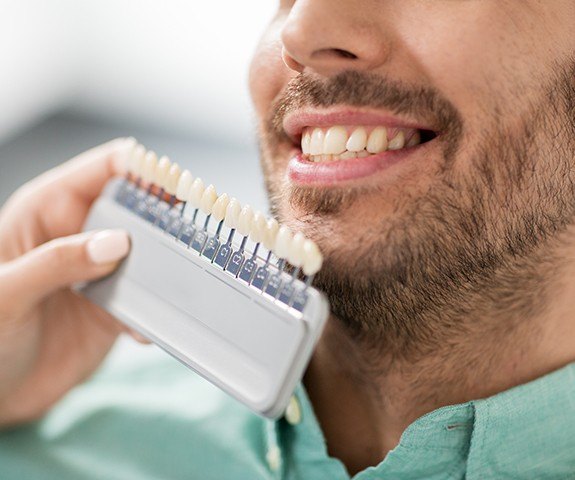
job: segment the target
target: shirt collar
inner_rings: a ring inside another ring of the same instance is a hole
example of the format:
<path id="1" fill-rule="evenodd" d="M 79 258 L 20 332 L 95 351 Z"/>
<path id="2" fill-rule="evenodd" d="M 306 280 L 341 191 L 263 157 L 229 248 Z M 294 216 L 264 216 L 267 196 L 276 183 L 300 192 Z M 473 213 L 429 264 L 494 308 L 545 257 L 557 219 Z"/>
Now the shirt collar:
<path id="1" fill-rule="evenodd" d="M 487 478 L 521 478 L 556 479 L 573 478 L 575 468 L 575 362 L 565 367 L 529 383 L 519 386 L 486 399 L 475 401 L 475 418 L 471 451 L 469 456 L 468 469 L 470 479 Z"/>
<path id="2" fill-rule="evenodd" d="M 469 480 L 482 480 L 486 478 L 569 478 L 575 469 L 575 363 L 537 379 L 488 398 L 441 408 L 420 418 L 410 425 L 402 435 L 399 445 L 378 465 L 357 474 L 353 480 L 369 480 L 378 478 L 429 479 L 465 478 Z M 296 425 L 289 425 L 284 418 L 270 424 L 268 430 L 268 441 L 278 446 L 282 456 L 282 470 L 297 472 L 296 478 L 314 478 L 349 479 L 342 462 L 328 455 L 325 440 L 303 386 L 299 386 L 295 393 L 301 409 L 301 421 Z"/>

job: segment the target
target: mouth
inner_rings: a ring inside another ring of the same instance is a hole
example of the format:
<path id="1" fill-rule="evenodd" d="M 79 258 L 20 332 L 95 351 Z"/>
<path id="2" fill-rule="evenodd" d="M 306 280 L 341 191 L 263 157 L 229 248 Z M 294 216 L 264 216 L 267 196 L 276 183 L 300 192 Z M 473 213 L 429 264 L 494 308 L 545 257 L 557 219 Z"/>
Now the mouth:
<path id="1" fill-rule="evenodd" d="M 327 185 L 366 177 L 388 169 L 413 157 L 438 136 L 437 132 L 430 128 L 405 122 L 393 117 L 366 112 L 338 111 L 326 113 L 294 113 L 286 117 L 284 124 L 284 130 L 292 142 L 291 159 L 288 166 L 288 176 L 292 182 L 302 184 L 320 184 Z"/>

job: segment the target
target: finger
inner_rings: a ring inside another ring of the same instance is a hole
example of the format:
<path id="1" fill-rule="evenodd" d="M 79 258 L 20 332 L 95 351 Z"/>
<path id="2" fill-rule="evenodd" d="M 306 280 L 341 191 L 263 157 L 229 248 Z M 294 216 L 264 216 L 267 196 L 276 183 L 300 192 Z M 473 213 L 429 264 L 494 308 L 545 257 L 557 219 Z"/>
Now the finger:
<path id="1" fill-rule="evenodd" d="M 31 183 L 35 190 L 42 192 L 46 187 L 53 191 L 70 191 L 89 202 L 98 196 L 106 182 L 113 176 L 121 174 L 126 171 L 128 159 L 136 144 L 135 138 L 118 138 L 80 154 L 68 161 L 36 178 Z"/>
<path id="2" fill-rule="evenodd" d="M 56 238 L 69 235 L 79 230 L 89 207 L 102 190 L 106 183 L 114 176 L 122 174 L 136 142 L 133 138 L 120 138 L 89 150 L 32 180 L 22 187 L 11 200 L 27 206 L 27 218 L 39 225 L 47 238 Z M 18 223 L 20 219 L 15 217 L 10 219 L 14 223 Z"/>
<path id="3" fill-rule="evenodd" d="M 143 345 L 148 345 L 152 344 L 152 342 L 137 331 L 130 329 L 129 328 L 127 333 L 132 337 L 132 339 L 139 343 Z"/>
<path id="4" fill-rule="evenodd" d="M 49 242 L 4 265 L 0 277 L 0 287 L 2 295 L 14 302 L 28 305 L 39 300 L 57 290 L 77 282 L 95 279 L 111 273 L 116 267 L 119 261 L 128 254 L 130 247 L 129 235 L 124 230 L 105 230 L 98 232 L 89 232 L 61 238 Z"/>

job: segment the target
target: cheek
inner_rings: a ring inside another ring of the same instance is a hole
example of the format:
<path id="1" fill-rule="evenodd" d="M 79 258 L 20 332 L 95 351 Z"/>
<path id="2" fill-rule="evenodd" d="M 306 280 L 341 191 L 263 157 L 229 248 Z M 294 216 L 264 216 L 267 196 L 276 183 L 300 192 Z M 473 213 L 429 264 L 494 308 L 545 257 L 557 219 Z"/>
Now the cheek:
<path id="1" fill-rule="evenodd" d="M 278 39 L 277 29 L 272 25 L 268 31 L 261 40 L 252 60 L 249 73 L 249 87 L 252 100 L 260 124 L 270 112 L 274 100 L 284 87 L 292 76 L 290 72 L 281 59 L 281 44 Z"/>
<path id="2" fill-rule="evenodd" d="M 497 76 L 501 76 L 501 71 L 489 72 L 490 65 L 501 65 L 496 59 L 498 52 L 488 47 L 488 40 L 477 41 L 485 32 L 477 31 L 481 28 L 476 25 L 470 27 L 468 22 L 454 22 L 448 26 L 443 26 L 440 18 L 426 26 L 421 24 L 417 34 L 403 39 L 403 45 L 407 50 L 409 55 L 427 80 L 451 102 L 461 115 L 466 125 L 484 116 L 481 111 L 489 108 L 494 100 L 492 94 L 493 85 L 499 83 Z M 466 25 L 466 29 L 460 29 L 458 25 Z"/>
<path id="3" fill-rule="evenodd" d="M 545 15 L 545 9 L 534 11 L 534 7 L 522 9 L 513 1 L 497 0 L 487 0 L 483 2 L 454 2 L 436 10 L 427 5 L 425 12 L 404 12 L 396 20 L 397 31 L 402 33 L 401 45 L 406 49 L 405 53 L 417 64 L 422 74 L 450 100 L 462 115 L 466 123 L 475 124 L 492 121 L 494 111 L 517 115 L 524 113 L 538 100 L 541 93 L 541 84 L 547 80 L 552 69 L 549 54 L 559 38 L 567 36 L 567 32 L 550 34 L 552 20 Z"/>

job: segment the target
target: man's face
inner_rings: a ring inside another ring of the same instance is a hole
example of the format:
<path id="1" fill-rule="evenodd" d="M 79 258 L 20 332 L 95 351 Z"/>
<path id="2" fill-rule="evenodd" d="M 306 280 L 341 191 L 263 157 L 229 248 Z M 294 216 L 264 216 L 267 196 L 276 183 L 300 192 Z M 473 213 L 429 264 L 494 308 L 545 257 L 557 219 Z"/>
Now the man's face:
<path id="1" fill-rule="evenodd" d="M 398 340 L 403 349 L 461 327 L 458 318 L 491 313 L 495 305 L 501 313 L 534 312 L 542 297 L 541 284 L 547 271 L 541 264 L 545 243 L 571 222 L 575 200 L 571 171 L 575 148 L 575 3 L 570 0 L 283 0 L 253 60 L 250 78 L 251 91 L 259 121 L 263 167 L 274 213 L 285 223 L 317 240 L 327 259 L 316 281 L 329 294 L 334 314 L 357 335 Z M 310 134 L 312 155 L 302 153 L 302 140 L 307 143 Z"/>

